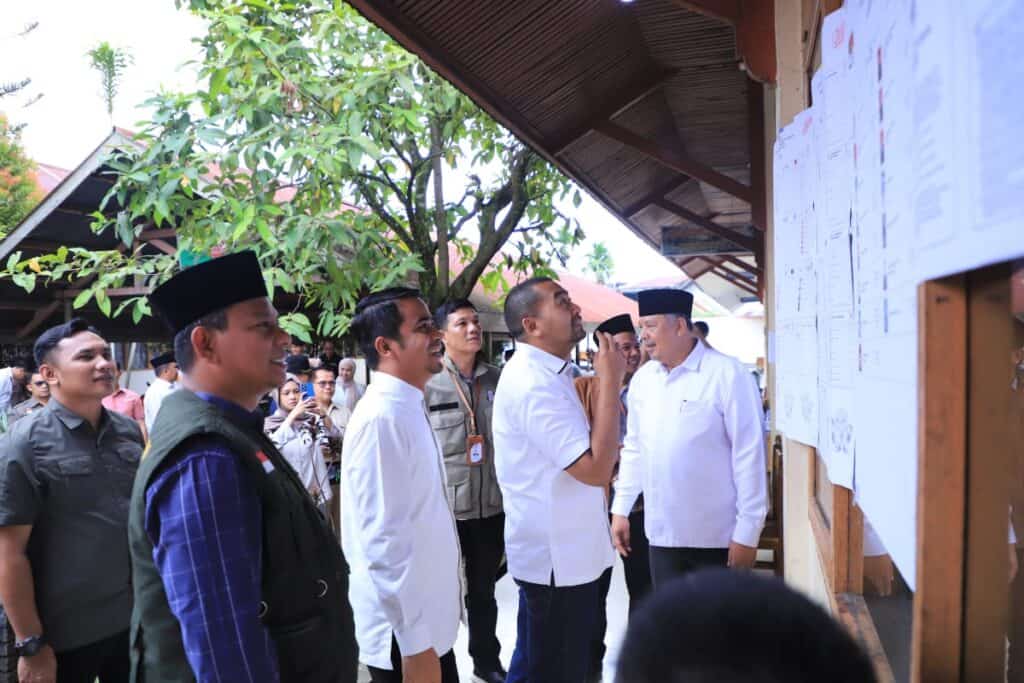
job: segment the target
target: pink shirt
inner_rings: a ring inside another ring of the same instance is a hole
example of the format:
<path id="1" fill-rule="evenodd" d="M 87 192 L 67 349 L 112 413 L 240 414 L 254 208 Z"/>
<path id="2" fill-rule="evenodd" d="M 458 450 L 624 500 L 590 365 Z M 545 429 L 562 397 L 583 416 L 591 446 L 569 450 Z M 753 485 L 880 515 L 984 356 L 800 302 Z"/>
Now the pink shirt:
<path id="1" fill-rule="evenodd" d="M 140 421 L 144 420 L 144 409 L 141 397 L 138 393 L 124 388 L 120 388 L 112 394 L 102 399 L 102 405 L 109 410 L 120 413 L 133 419 Z"/>

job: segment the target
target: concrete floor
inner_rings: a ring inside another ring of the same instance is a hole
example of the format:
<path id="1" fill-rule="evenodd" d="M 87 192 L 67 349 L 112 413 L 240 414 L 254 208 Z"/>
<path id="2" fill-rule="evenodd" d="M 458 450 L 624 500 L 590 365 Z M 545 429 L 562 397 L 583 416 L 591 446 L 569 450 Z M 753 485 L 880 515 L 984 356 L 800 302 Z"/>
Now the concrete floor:
<path id="1" fill-rule="evenodd" d="M 608 627 L 605 640 L 607 648 L 604 670 L 604 680 L 610 682 L 614 680 L 614 667 L 622 638 L 625 633 L 627 618 L 628 598 L 620 559 L 614 570 L 607 606 Z M 502 645 L 501 660 L 507 669 L 514 648 L 516 636 L 516 621 L 518 601 L 518 590 L 511 577 L 506 575 L 497 585 L 496 594 L 499 610 L 497 632 Z M 461 624 L 455 648 L 461 683 L 474 683 L 472 661 L 468 654 L 468 634 L 465 624 Z M 359 683 L 368 683 L 369 677 L 365 668 L 361 668 Z"/>

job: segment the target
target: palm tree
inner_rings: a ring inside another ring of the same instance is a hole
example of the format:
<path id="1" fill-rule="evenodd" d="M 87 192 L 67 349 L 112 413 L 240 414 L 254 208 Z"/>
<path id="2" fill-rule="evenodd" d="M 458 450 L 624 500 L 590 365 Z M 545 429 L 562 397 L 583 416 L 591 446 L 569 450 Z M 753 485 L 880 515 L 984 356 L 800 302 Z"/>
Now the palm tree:
<path id="1" fill-rule="evenodd" d="M 613 274 L 614 268 L 614 263 L 611 255 L 606 245 L 602 242 L 596 242 L 593 247 L 590 253 L 586 255 L 587 261 L 586 270 L 592 273 L 598 283 L 602 284 L 606 284 Z"/>

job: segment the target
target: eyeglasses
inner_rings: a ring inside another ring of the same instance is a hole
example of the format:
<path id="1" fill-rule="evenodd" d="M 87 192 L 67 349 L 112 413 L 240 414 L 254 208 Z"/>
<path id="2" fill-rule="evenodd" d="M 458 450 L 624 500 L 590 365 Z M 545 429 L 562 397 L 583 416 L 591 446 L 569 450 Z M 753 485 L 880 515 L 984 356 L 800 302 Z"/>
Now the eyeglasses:
<path id="1" fill-rule="evenodd" d="M 333 381 L 321 381 L 313 383 L 317 386 L 324 387 L 326 387 L 335 386 L 337 382 Z"/>

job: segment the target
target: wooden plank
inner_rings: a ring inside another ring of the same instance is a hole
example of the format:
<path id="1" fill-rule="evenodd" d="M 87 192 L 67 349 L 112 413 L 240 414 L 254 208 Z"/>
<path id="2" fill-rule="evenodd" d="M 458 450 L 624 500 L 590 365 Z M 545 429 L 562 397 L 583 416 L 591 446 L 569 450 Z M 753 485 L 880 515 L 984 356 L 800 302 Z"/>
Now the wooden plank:
<path id="1" fill-rule="evenodd" d="M 740 19 L 736 29 L 737 51 L 742 59 L 742 65 L 750 77 L 757 82 L 771 84 L 776 82 L 778 65 L 775 40 L 775 3 L 763 0 L 748 1 L 741 5 Z"/>
<path id="2" fill-rule="evenodd" d="M 752 238 L 720 225 L 672 201 L 662 198 L 654 202 L 655 205 L 723 238 L 728 240 L 738 246 L 751 252 L 757 253 L 759 246 L 757 242 Z"/>
<path id="3" fill-rule="evenodd" d="M 670 193 L 678 189 L 691 180 L 691 177 L 685 174 L 678 174 L 658 187 L 647 195 L 623 208 L 622 215 L 627 218 L 630 218 L 657 201 L 662 199 Z"/>
<path id="4" fill-rule="evenodd" d="M 597 104 L 593 109 L 595 113 L 588 121 L 565 134 L 550 145 L 552 153 L 557 156 L 563 155 L 575 144 L 593 131 L 596 125 L 610 120 L 623 113 L 657 91 L 668 80 L 679 70 L 660 67 L 651 70 L 645 78 L 639 79 L 626 91 L 613 93 L 603 102 Z"/>
<path id="5" fill-rule="evenodd" d="M 166 254 L 173 256 L 177 254 L 177 248 L 162 239 L 153 238 L 146 240 L 148 244 L 150 244 Z"/>
<path id="6" fill-rule="evenodd" d="M 762 232 L 767 228 L 767 154 L 765 138 L 764 86 L 756 81 L 748 80 L 748 118 L 752 200 L 751 205 L 751 220 L 753 225 Z"/>
<path id="7" fill-rule="evenodd" d="M 748 263 L 733 255 L 724 254 L 719 257 L 727 262 L 731 263 L 751 273 L 760 275 L 763 274 L 763 269 L 757 265 Z"/>
<path id="8" fill-rule="evenodd" d="M 894 683 L 895 678 L 867 605 L 862 596 L 852 593 L 844 593 L 836 596 L 834 615 L 862 646 L 865 650 L 875 669 L 877 683 Z"/>
<path id="9" fill-rule="evenodd" d="M 675 4 L 688 10 L 735 26 L 739 22 L 741 10 L 739 0 L 673 0 Z"/>
<path id="10" fill-rule="evenodd" d="M 50 303 L 38 310 L 31 320 L 22 327 L 16 331 L 15 336 L 19 339 L 27 336 L 59 309 L 62 301 L 58 300 Z"/>
<path id="11" fill-rule="evenodd" d="M 967 489 L 966 493 L 967 517 L 965 559 L 963 649 L 963 681 L 1002 681 L 1005 676 L 1005 640 L 1009 621 L 1008 546 L 1009 485 L 1012 475 L 1012 449 L 1021 447 L 1009 440 L 1011 392 L 1009 378 L 1012 367 L 1008 354 L 1014 347 L 1014 332 L 1010 306 L 1010 270 L 1003 265 L 969 273 L 968 280 Z"/>
<path id="12" fill-rule="evenodd" d="M 717 266 L 712 269 L 710 273 L 719 277 L 729 282 L 738 288 L 754 296 L 757 296 L 757 289 L 750 283 L 737 277 L 730 271 L 721 266 Z"/>
<path id="13" fill-rule="evenodd" d="M 964 278 L 955 277 L 923 283 L 918 289 L 918 444 L 919 454 L 917 504 L 916 582 L 913 605 L 911 680 L 918 683 L 960 680 L 961 644 L 966 473 L 967 298 Z"/>
<path id="14" fill-rule="evenodd" d="M 752 199 L 752 192 L 750 187 L 686 156 L 664 149 L 656 143 L 643 137 L 624 127 L 611 122 L 605 122 L 595 126 L 595 130 L 606 136 L 643 154 L 671 169 L 698 179 L 744 201 L 750 203 Z"/>
<path id="15" fill-rule="evenodd" d="M 849 592 L 849 577 L 850 545 L 849 541 L 850 519 L 850 510 L 852 502 L 852 493 L 849 489 L 836 485 L 832 485 L 833 509 L 831 530 L 833 577 L 833 590 L 838 593 Z"/>
<path id="16" fill-rule="evenodd" d="M 864 541 L 864 521 L 863 514 L 859 506 L 853 503 L 850 510 L 849 525 L 849 554 L 847 588 L 847 592 L 859 595 L 863 595 L 864 555 L 863 539 Z"/>
<path id="17" fill-rule="evenodd" d="M 142 296 L 147 295 L 152 292 L 152 287 L 146 286 L 134 286 L 130 287 L 109 288 L 104 291 L 108 297 L 119 297 Z M 76 288 L 60 291 L 59 298 L 66 300 L 72 300 L 86 288 Z"/>
<path id="18" fill-rule="evenodd" d="M 700 270 L 693 274 L 688 274 L 691 279 L 695 280 L 711 271 L 717 264 L 717 261 L 714 261 L 705 257 L 701 257 L 705 262 L 703 266 Z"/>

